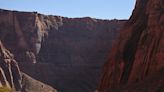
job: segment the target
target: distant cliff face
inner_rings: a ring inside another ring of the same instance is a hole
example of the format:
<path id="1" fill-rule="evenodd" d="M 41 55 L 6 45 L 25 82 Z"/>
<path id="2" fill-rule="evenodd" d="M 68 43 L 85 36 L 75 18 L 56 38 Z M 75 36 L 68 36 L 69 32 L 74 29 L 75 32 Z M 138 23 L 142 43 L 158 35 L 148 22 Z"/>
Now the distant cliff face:
<path id="1" fill-rule="evenodd" d="M 57 28 L 52 28 L 48 29 L 48 34 L 47 38 L 44 39 L 39 55 L 39 61 L 44 62 L 50 62 L 56 64 L 67 64 L 72 65 L 76 64 L 81 65 L 86 65 L 91 64 L 89 65 L 99 64 L 103 64 L 110 49 L 111 45 L 111 43 L 115 40 L 120 29 L 125 21 L 114 20 L 112 21 L 104 20 L 100 20 L 89 18 L 69 18 L 61 18 L 57 19 L 57 17 L 54 18 L 58 20 L 62 20 L 62 23 L 57 23 L 61 25 Z"/>
<path id="2" fill-rule="evenodd" d="M 5 46 L 13 52 L 17 60 L 22 62 L 33 62 L 35 63 L 36 61 L 43 62 L 52 62 L 57 64 L 60 63 L 62 64 L 71 63 L 73 64 L 78 62 L 82 63 L 89 62 L 97 62 L 102 60 L 97 60 L 100 59 L 104 59 L 105 54 L 109 51 L 111 44 L 116 38 L 118 33 L 120 32 L 117 31 L 121 28 L 125 21 L 113 20 L 112 21 L 104 20 L 93 19 L 88 17 L 84 18 L 67 18 L 56 16 L 48 16 L 35 13 L 25 12 L 19 12 L 13 11 L 1 10 L 0 13 L 0 35 L 1 39 Z M 99 53 L 101 55 L 99 55 L 95 53 Z M 89 59 L 90 60 L 85 60 L 85 59 Z M 78 54 L 83 54 L 81 55 Z"/>
<path id="3" fill-rule="evenodd" d="M 162 0 L 137 0 L 136 5 L 136 6 L 131 17 L 124 27 L 120 36 L 113 48 L 111 53 L 110 53 L 108 62 L 105 64 L 101 81 L 100 90 L 100 92 L 106 92 L 106 89 L 107 90 L 120 87 L 121 85 L 125 85 L 129 84 L 130 85 L 134 83 L 140 82 L 145 79 L 149 76 L 153 75 L 156 72 L 164 68 L 164 61 L 163 63 L 164 57 L 164 1 Z M 149 88 L 143 92 L 155 92 L 157 91 L 150 90 L 148 90 L 152 88 Z M 160 83 L 156 85 L 156 89 L 159 89 L 157 85 L 161 85 Z M 141 91 L 143 91 L 142 89 L 145 89 L 140 86 Z"/>
<path id="4" fill-rule="evenodd" d="M 86 92 L 90 92 L 96 89 L 98 83 L 101 67 L 104 62 L 105 62 L 111 47 L 111 45 L 115 39 L 116 39 L 120 29 L 126 21 L 122 20 L 105 20 L 93 19 L 88 17 L 82 18 L 68 18 L 57 16 L 50 16 L 39 14 L 35 12 L 20 12 L 14 11 L 0 10 L 0 38 L 4 44 L 7 49 L 11 51 L 14 55 L 16 60 L 22 63 L 19 63 L 22 71 L 28 74 L 36 79 L 40 80 L 57 88 L 63 91 L 63 90 L 71 92 L 79 91 Z M 37 62 L 39 63 L 34 65 L 29 63 L 35 63 Z"/>

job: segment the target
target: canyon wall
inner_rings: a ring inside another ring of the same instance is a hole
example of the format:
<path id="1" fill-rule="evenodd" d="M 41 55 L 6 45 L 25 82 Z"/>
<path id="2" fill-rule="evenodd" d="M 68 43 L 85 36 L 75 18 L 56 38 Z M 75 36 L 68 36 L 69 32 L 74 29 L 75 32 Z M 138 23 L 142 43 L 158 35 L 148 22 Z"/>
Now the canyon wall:
<path id="1" fill-rule="evenodd" d="M 143 87 L 146 87 L 142 81 L 146 80 L 148 77 L 155 76 L 156 72 L 161 71 L 164 67 L 164 61 L 163 63 L 164 57 L 164 1 L 162 0 L 136 0 L 136 5 L 131 17 L 125 25 L 118 39 L 114 45 L 112 50 L 109 56 L 108 62 L 105 63 L 102 76 L 99 92 L 105 92 L 113 89 L 117 89 L 123 86 L 130 85 L 128 86 L 138 83 L 142 84 L 144 86 L 137 87 L 136 90 L 133 86 L 133 91 L 138 90 L 142 92 L 158 92 L 163 90 L 163 83 L 163 78 L 159 77 L 160 78 L 158 81 L 156 81 L 156 85 L 152 86 L 150 86 L 146 89 Z M 146 85 L 151 82 L 147 80 L 145 84 Z M 163 76 L 162 73 L 156 76 L 156 77 L 161 76 Z M 154 84 L 153 80 L 148 80 L 153 82 L 151 83 Z M 157 83 L 161 79 L 161 83 Z M 131 91 L 127 89 L 126 91 Z"/>
<path id="2" fill-rule="evenodd" d="M 82 18 L 69 18 L 57 16 L 48 15 L 43 15 L 39 14 L 36 12 L 21 12 L 4 10 L 0 10 L 0 38 L 8 50 L 9 49 L 15 56 L 17 61 L 24 62 L 31 62 L 35 63 L 36 61 L 43 62 L 49 62 L 58 64 L 74 64 L 77 62 L 80 64 L 87 62 L 93 63 L 94 62 L 103 61 L 101 60 L 97 60 L 100 59 L 104 59 L 111 46 L 111 43 L 116 39 L 117 35 L 119 32 L 119 30 L 126 21 L 124 20 L 105 20 L 93 19 L 88 17 Z M 83 55 L 79 55 L 79 53 L 81 54 Z"/>
<path id="3" fill-rule="evenodd" d="M 12 52 L 14 56 L 20 67 L 21 71 L 29 75 L 33 78 L 42 82 L 50 85 L 60 91 L 75 92 L 92 92 L 97 88 L 100 76 L 100 71 L 106 59 L 111 48 L 111 44 L 116 40 L 119 30 L 124 24 L 127 20 L 105 20 L 95 19 L 87 17 L 81 18 L 68 18 L 59 16 L 45 15 L 40 14 L 36 12 L 23 12 L 3 10 L 1 8 L 0 13 L 0 39 L 6 48 Z"/>

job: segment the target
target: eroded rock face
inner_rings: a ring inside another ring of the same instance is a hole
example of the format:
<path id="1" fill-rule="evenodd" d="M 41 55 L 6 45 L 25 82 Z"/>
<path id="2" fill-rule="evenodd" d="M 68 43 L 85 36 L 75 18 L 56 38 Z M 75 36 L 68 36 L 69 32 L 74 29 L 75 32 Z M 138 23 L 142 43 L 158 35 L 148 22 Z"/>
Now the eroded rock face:
<path id="1" fill-rule="evenodd" d="M 87 18 L 62 18 L 62 26 L 58 27 L 58 29 L 56 29 L 52 28 L 48 30 L 48 37 L 44 39 L 39 55 L 39 60 L 42 62 L 46 62 L 53 63 L 59 65 L 57 64 L 82 65 L 89 65 L 93 64 L 97 65 L 99 63 L 99 66 L 101 63 L 102 65 L 105 60 L 109 50 L 110 50 L 111 44 L 116 38 L 119 31 L 125 21 L 121 21 L 115 20 L 111 21 L 105 20 L 99 20 L 86 17 Z M 100 61 L 101 61 L 103 62 L 99 62 Z"/>
<path id="2" fill-rule="evenodd" d="M 25 61 L 29 60 L 29 54 L 25 54 L 28 53 L 30 53 L 30 55 L 37 53 L 36 52 L 35 48 L 34 50 L 35 45 L 34 43 L 38 42 L 38 43 L 40 42 L 38 38 L 37 40 L 37 33 L 36 35 L 37 30 L 34 29 L 36 29 L 34 25 L 35 25 L 36 17 L 34 17 L 35 15 L 35 13 L 23 13 L 11 12 L 3 10 L 1 10 L 0 13 L 0 34 L 1 32 L 0 37 L 2 38 L 0 38 L 6 47 L 8 49 L 14 53 L 16 60 L 20 61 Z M 32 59 L 31 60 L 33 61 L 29 61 L 27 62 L 32 62 L 37 61 Z M 36 33 L 33 35 L 32 34 L 32 33 Z M 18 21 L 21 20 L 23 21 Z M 36 39 L 34 39 L 35 37 Z M 35 57 L 33 58 L 35 59 Z"/>
<path id="3" fill-rule="evenodd" d="M 24 62 L 31 62 L 35 63 L 38 58 L 40 62 L 42 62 L 65 63 L 70 62 L 76 63 L 76 61 L 79 61 L 80 63 L 93 61 L 93 57 L 98 57 L 97 59 L 101 58 L 104 59 L 105 53 L 106 55 L 108 51 L 112 42 L 116 39 L 118 31 L 126 21 L 122 20 L 123 21 L 115 20 L 110 21 L 106 20 L 102 20 L 94 19 L 88 17 L 84 18 L 68 18 L 57 16 L 53 16 L 49 15 L 49 16 L 39 14 L 35 12 L 21 12 L 4 10 L 0 10 L 0 38 L 6 47 L 8 49 L 14 54 L 17 61 Z M 96 53 L 99 52 L 103 54 L 101 55 L 89 56 L 90 54 Z M 84 53 L 84 55 L 84 56 L 78 55 L 78 53 Z M 90 57 L 92 58 L 88 60 L 84 60 L 84 59 Z M 89 53 L 89 52 L 93 52 L 94 53 Z M 85 55 L 88 53 L 89 55 Z"/>
<path id="4" fill-rule="evenodd" d="M 58 24 L 58 21 L 62 21 L 59 19 L 54 17 L 51 22 L 49 19 L 51 19 L 51 16 L 44 17 L 45 19 L 41 21 L 42 20 L 40 20 L 42 16 L 41 15 L 39 19 L 39 15 L 35 12 L 31 13 L 25 12 L 10 11 L 4 10 L 0 10 L 0 38 L 6 47 L 7 48 L 12 51 L 16 58 L 19 62 L 31 62 L 35 63 L 37 61 L 36 58 L 36 57 L 39 52 L 41 47 L 41 43 L 44 37 L 46 38 L 47 34 L 47 30 L 53 27 L 57 28 L 60 24 Z M 57 21 L 55 20 L 58 19 Z"/>
<path id="5" fill-rule="evenodd" d="M 120 28 L 121 28 L 126 21 L 124 20 L 105 20 L 93 19 L 88 17 L 82 18 L 67 18 L 58 16 L 54 16 L 50 15 L 51 16 L 44 15 L 34 12 L 21 12 L 4 10 L 0 10 L 0 38 L 4 44 L 6 48 L 14 54 L 16 61 L 21 62 L 19 63 L 21 70 L 29 75 L 34 78 L 55 87 L 60 91 L 79 92 L 91 92 L 96 89 L 98 82 L 100 74 L 100 70 L 107 57 L 111 47 L 111 45 L 116 38 Z M 52 76 L 48 79 L 47 76 Z M 32 64 L 37 62 L 37 64 Z"/>
<path id="6" fill-rule="evenodd" d="M 162 69 L 159 71 L 158 71 L 151 76 L 149 76 L 145 79 L 141 81 L 128 85 L 123 85 L 123 86 L 119 88 L 109 89 L 108 92 L 163 92 L 164 90 L 164 70 Z"/>
<path id="7" fill-rule="evenodd" d="M 0 87 L 5 87 L 9 88 L 13 92 L 17 91 L 26 92 L 58 92 L 55 89 L 50 86 L 40 82 L 41 81 L 38 81 L 23 73 L 23 74 L 20 72 L 19 67 L 15 59 L 14 60 L 14 55 L 9 52 L 3 45 L 1 41 L 0 42 Z"/>
<path id="8" fill-rule="evenodd" d="M 77 18 L 73 19 L 67 18 L 62 18 L 62 26 L 61 26 L 57 28 L 52 28 L 48 29 L 48 33 L 47 38 L 44 39 L 41 47 L 39 55 L 38 54 L 39 61 L 38 63 L 32 66 L 32 65 L 24 63 L 20 63 L 21 65 L 21 69 L 26 73 L 33 77 L 46 83 L 52 86 L 58 88 L 56 89 L 60 91 L 79 92 L 91 92 L 96 89 L 99 81 L 100 75 L 100 71 L 102 67 L 102 64 L 105 62 L 109 52 L 111 45 L 116 38 L 119 31 L 125 21 L 111 20 L 113 21 L 102 20 L 98 20 L 90 18 Z M 34 73 L 39 71 L 43 71 L 39 73 Z M 49 78 L 45 78 L 45 76 L 49 76 Z M 73 83 L 71 82 L 74 81 Z"/>
<path id="9" fill-rule="evenodd" d="M 20 91 L 21 89 L 21 76 L 19 68 L 17 63 L 14 58 L 13 54 L 12 54 L 6 49 L 5 48 L 0 40 L 0 86 L 3 87 L 7 87 L 12 90 Z"/>
<path id="10" fill-rule="evenodd" d="M 162 0 L 137 0 L 136 5 L 136 6 L 131 17 L 123 29 L 118 41 L 115 44 L 113 48 L 111 54 L 110 52 L 108 63 L 107 61 L 105 65 L 103 71 L 102 80 L 101 78 L 100 92 L 105 92 L 110 89 L 114 88 L 118 88 L 122 85 L 132 84 L 143 80 L 152 75 L 159 70 L 164 67 L 164 61 L 163 63 L 164 57 L 164 50 L 163 52 L 164 46 L 164 1 Z"/>

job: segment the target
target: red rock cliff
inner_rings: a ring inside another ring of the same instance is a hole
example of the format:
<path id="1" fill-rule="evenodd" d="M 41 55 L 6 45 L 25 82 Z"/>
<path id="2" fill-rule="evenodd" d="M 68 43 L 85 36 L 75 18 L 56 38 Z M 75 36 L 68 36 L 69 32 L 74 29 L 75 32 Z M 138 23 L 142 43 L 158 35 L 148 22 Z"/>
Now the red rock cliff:
<path id="1" fill-rule="evenodd" d="M 110 89 L 121 87 L 121 85 L 133 84 L 134 83 L 139 82 L 154 74 L 156 72 L 163 68 L 164 68 L 164 16 L 164 1 L 162 0 L 136 0 L 136 5 L 131 17 L 130 18 L 123 29 L 121 34 L 119 38 L 115 44 L 109 56 L 109 59 L 104 66 L 101 82 L 100 88 L 100 92 L 105 92 Z"/>
<path id="2" fill-rule="evenodd" d="M 6 48 L 14 54 L 16 61 L 18 61 L 22 72 L 26 73 L 32 77 L 59 89 L 59 91 L 76 92 L 91 92 L 95 90 L 98 84 L 101 66 L 105 61 L 112 44 L 115 39 L 116 39 L 120 29 L 126 21 L 122 20 L 105 20 L 95 19 L 87 17 L 83 18 L 69 18 L 57 16 L 48 15 L 44 15 L 34 12 L 23 12 L 4 10 L 0 10 L 0 39 Z M 32 61 L 34 63 L 28 63 Z"/>
<path id="3" fill-rule="evenodd" d="M 74 61 L 77 59 L 82 62 L 84 61 L 79 59 L 82 58 L 82 57 L 75 53 L 79 52 L 82 53 L 87 54 L 87 52 L 87 51 L 95 53 L 96 52 L 104 52 L 99 58 L 103 58 L 109 48 L 111 44 L 116 38 L 117 33 L 119 33 L 118 29 L 120 29 L 124 23 L 126 21 L 112 20 L 114 21 L 103 20 L 93 19 L 88 17 L 84 18 L 67 18 L 58 16 L 54 16 L 50 15 L 49 16 L 36 13 L 37 12 L 21 12 L 4 10 L 0 10 L 0 38 L 4 44 L 6 48 L 10 50 L 15 56 L 17 61 L 26 62 L 32 62 L 34 63 L 39 60 L 40 61 L 44 62 L 63 63 Z M 74 58 L 74 55 L 76 55 L 80 58 Z M 78 51 L 78 50 L 84 48 L 83 50 Z M 110 41 L 106 40 L 110 38 Z M 70 56 L 66 55 L 70 53 Z M 93 60 L 89 60 L 86 62 L 88 62 Z M 98 54 L 94 57 L 99 56 Z M 88 57 L 87 56 L 87 55 L 83 57 Z M 92 57 L 94 56 L 89 56 Z M 62 62 L 59 61 L 64 61 Z"/>

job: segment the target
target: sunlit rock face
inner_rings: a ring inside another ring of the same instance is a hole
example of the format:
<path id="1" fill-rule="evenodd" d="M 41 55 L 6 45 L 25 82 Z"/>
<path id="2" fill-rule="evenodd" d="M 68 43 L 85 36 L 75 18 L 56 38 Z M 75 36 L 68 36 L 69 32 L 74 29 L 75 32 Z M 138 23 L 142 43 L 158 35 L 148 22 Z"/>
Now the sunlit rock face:
<path id="1" fill-rule="evenodd" d="M 11 52 L 7 50 L 3 45 L 1 41 L 0 42 L 0 87 L 6 87 L 12 92 L 57 92 L 57 90 L 56 90 L 50 86 L 45 84 L 41 82 L 36 80 L 37 79 L 32 78 L 26 74 L 20 72 L 20 70 L 16 60 L 14 59 L 14 55 L 10 53 Z"/>
<path id="2" fill-rule="evenodd" d="M 95 19 L 87 17 L 81 18 L 68 18 L 59 16 L 45 15 L 40 14 L 36 12 L 20 12 L 16 11 L 0 10 L 0 39 L 4 44 L 4 46 L 14 54 L 15 58 L 19 63 L 21 70 L 29 75 L 34 78 L 55 87 L 60 91 L 75 92 L 91 92 L 97 88 L 99 80 L 100 75 L 100 71 L 103 64 L 106 60 L 112 44 L 115 40 L 120 32 L 119 30 L 124 24 L 127 20 L 105 20 Z"/>
<path id="3" fill-rule="evenodd" d="M 56 30 L 60 24 L 58 24 L 58 22 L 59 21 L 61 22 L 62 20 L 54 17 L 51 22 L 51 16 L 46 16 L 40 15 L 35 12 L 31 13 L 29 12 L 20 12 L 14 11 L 0 10 L 0 38 L 6 47 L 13 52 L 15 56 L 18 61 L 28 62 L 32 62 L 35 63 L 36 61 L 36 57 L 39 52 L 41 47 L 41 43 L 44 37 L 46 38 L 49 29 L 55 27 Z M 43 21 L 42 18 L 42 17 L 44 17 Z M 59 20 L 57 21 L 55 20 L 57 19 Z"/>
<path id="4" fill-rule="evenodd" d="M 0 42 L 0 87 L 6 87 L 13 91 L 21 91 L 21 76 L 19 68 L 17 63 L 14 58 L 14 55 L 9 52 L 3 45 L 1 41 Z"/>
<path id="5" fill-rule="evenodd" d="M 131 85 L 135 83 L 139 83 L 144 80 L 163 68 L 164 68 L 164 61 L 163 63 L 164 57 L 164 5 L 164 1 L 162 0 L 137 0 L 136 2 L 136 6 L 132 14 L 132 15 L 128 21 L 125 25 L 119 38 L 116 42 L 113 48 L 111 53 L 110 53 L 108 61 L 104 66 L 101 82 L 100 87 L 100 92 L 106 92 L 107 90 L 111 90 L 117 88 L 119 88 L 126 85 Z M 150 92 L 157 92 L 155 91 L 154 91 L 152 86 L 145 86 L 142 87 L 148 87 L 147 90 L 138 85 L 138 89 L 135 89 L 133 86 L 134 91 L 139 89 L 141 90 L 139 91 Z M 156 85 L 163 85 L 163 79 L 161 79 L 161 83 L 158 84 L 156 80 Z M 155 88 L 160 90 L 161 89 L 162 91 L 162 87 L 156 86 Z M 145 83 L 145 85 L 147 85 L 149 82 L 147 81 L 147 84 Z M 132 92 L 132 89 L 128 89 L 131 90 Z"/>

